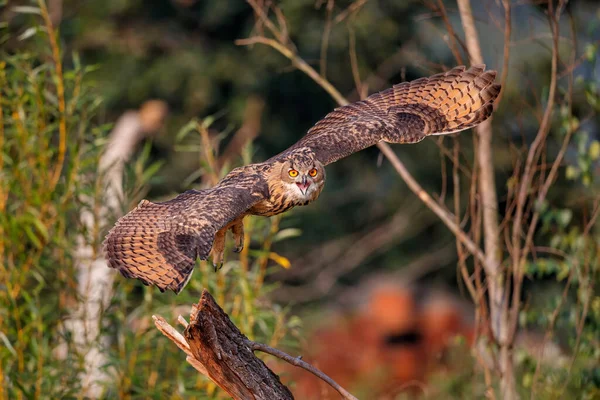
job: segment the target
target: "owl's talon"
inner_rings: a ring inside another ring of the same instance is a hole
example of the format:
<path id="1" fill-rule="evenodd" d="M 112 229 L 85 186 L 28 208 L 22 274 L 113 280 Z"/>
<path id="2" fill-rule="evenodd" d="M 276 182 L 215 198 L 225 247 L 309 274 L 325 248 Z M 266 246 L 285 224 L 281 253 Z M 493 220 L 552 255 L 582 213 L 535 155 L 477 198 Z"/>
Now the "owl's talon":
<path id="1" fill-rule="evenodd" d="M 222 262 L 217 263 L 213 262 L 213 266 L 215 273 L 219 271 L 223 266 L 224 263 Z"/>
<path id="2" fill-rule="evenodd" d="M 240 221 L 235 222 L 231 228 L 234 238 L 235 245 L 234 252 L 239 253 L 243 250 L 244 244 L 244 229 L 242 219 L 238 220 Z"/>

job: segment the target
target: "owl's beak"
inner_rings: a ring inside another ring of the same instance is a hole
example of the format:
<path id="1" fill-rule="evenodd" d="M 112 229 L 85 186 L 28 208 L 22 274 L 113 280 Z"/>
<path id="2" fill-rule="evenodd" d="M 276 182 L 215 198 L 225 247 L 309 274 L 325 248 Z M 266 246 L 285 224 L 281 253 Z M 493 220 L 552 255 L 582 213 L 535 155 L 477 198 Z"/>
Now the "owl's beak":
<path id="1" fill-rule="evenodd" d="M 306 193 L 311 184 L 311 182 L 309 182 L 306 175 L 303 175 L 301 181 L 296 182 L 296 184 L 304 196 Z"/>

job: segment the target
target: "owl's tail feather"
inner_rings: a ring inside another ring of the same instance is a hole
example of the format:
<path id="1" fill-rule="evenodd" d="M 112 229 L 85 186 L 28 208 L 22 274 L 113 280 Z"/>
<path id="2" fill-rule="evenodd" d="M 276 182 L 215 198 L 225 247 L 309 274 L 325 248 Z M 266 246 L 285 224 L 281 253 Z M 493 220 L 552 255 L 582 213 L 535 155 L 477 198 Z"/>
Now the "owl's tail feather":
<path id="1" fill-rule="evenodd" d="M 178 293 L 184 288 L 191 276 L 194 268 L 197 255 L 197 249 L 194 235 L 186 233 L 184 229 L 179 230 L 171 229 L 170 219 L 172 204 L 166 203 L 154 203 L 143 199 L 137 207 L 120 219 L 108 234 L 104 242 L 104 248 L 109 266 L 118 270 L 126 277 L 139 279 L 146 285 L 155 285 L 163 292 L 168 289 Z"/>

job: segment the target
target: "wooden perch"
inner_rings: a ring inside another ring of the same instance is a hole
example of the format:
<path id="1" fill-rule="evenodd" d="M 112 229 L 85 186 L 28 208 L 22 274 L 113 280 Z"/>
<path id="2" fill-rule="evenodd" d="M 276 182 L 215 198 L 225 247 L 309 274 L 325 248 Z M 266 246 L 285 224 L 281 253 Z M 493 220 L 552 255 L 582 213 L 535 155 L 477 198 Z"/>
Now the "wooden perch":
<path id="1" fill-rule="evenodd" d="M 266 366 L 264 362 L 255 356 L 253 351 L 263 351 L 309 371 L 325 381 L 337 390 L 344 399 L 358 400 L 338 385 L 330 378 L 306 362 L 263 344 L 253 342 L 240 332 L 210 294 L 204 290 L 198 304 L 193 306 L 189 325 L 180 316 L 179 320 L 186 328 L 183 336 L 160 316 L 153 316 L 157 328 L 188 355 L 187 361 L 200 372 L 208 377 L 235 399 L 269 400 L 284 399 L 294 399 L 291 391 L 282 383 L 277 375 Z"/>
<path id="2" fill-rule="evenodd" d="M 249 341 L 230 320 L 208 292 L 204 290 L 198 305 L 193 307 L 190 323 L 184 332 L 184 336 L 189 345 L 194 358 L 204 366 L 210 379 L 236 399 L 293 399 L 290 390 L 280 382 L 279 377 L 275 374 L 259 359 L 252 352 Z"/>

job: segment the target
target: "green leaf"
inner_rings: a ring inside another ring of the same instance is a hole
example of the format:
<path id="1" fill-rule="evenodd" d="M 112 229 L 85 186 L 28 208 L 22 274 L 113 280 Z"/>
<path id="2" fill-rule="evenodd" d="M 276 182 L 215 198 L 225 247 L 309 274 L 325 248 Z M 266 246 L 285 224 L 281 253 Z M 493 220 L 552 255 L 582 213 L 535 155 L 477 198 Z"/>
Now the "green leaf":
<path id="1" fill-rule="evenodd" d="M 39 31 L 38 27 L 33 26 L 35 27 L 30 27 L 26 29 L 23 33 L 18 36 L 17 37 L 18 40 L 23 41 L 33 36 Z"/>
<path id="2" fill-rule="evenodd" d="M 585 174 L 582 179 L 582 184 L 583 182 L 584 186 L 589 187 L 591 184 L 591 177 L 587 174 Z"/>
<path id="3" fill-rule="evenodd" d="M 33 231 L 30 226 L 26 226 L 23 228 L 27 236 L 36 248 L 40 249 L 44 248 L 41 242 L 38 238 Z"/>
<path id="4" fill-rule="evenodd" d="M 302 232 L 302 230 L 297 228 L 289 228 L 281 230 L 273 237 L 273 242 L 278 242 L 287 239 L 301 236 Z"/>
<path id="5" fill-rule="evenodd" d="M 580 176 L 581 172 L 579 169 L 574 166 L 570 165 L 566 167 L 566 178 L 570 180 L 572 180 L 576 179 Z"/>
<path id="6" fill-rule="evenodd" d="M 560 211 L 557 216 L 557 219 L 559 223 L 562 227 L 566 227 L 571 221 L 572 217 L 572 210 L 568 209 L 567 209 Z"/>
<path id="7" fill-rule="evenodd" d="M 197 119 L 191 119 L 187 124 L 182 127 L 176 135 L 175 139 L 175 143 L 178 143 L 187 137 L 187 135 L 191 132 L 196 131 L 196 128 L 199 122 Z"/>
<path id="8" fill-rule="evenodd" d="M 141 183 L 147 183 L 160 169 L 164 164 L 164 162 L 162 161 L 157 161 L 152 164 L 145 169 L 140 179 Z"/>
<path id="9" fill-rule="evenodd" d="M 41 15 L 41 11 L 38 7 L 28 6 L 17 6 L 10 9 L 14 12 L 24 14 L 32 14 Z"/>
<path id="10" fill-rule="evenodd" d="M 46 242 L 49 240 L 49 234 L 47 228 L 40 220 L 36 218 L 32 218 L 32 222 L 41 236 L 43 237 Z"/>
<path id="11" fill-rule="evenodd" d="M 592 62 L 595 58 L 597 54 L 598 49 L 597 45 L 590 43 L 586 45 L 585 52 L 585 57 L 586 57 L 588 61 Z"/>
<path id="12" fill-rule="evenodd" d="M 593 160 L 597 160 L 600 156 L 600 142 L 596 140 L 594 140 L 591 144 L 588 152 L 591 159 Z"/>

